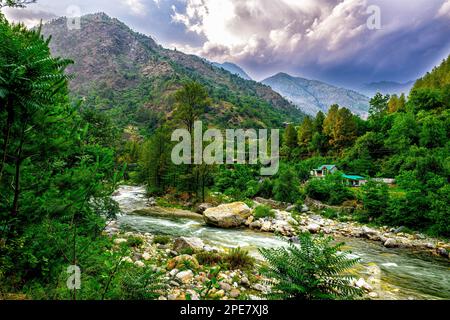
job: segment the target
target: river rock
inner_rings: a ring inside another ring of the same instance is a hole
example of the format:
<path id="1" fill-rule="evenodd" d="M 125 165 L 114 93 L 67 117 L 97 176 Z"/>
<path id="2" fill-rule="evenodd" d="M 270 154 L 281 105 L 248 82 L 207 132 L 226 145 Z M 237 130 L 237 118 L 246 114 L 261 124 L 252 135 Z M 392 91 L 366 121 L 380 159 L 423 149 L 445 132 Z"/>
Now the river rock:
<path id="1" fill-rule="evenodd" d="M 169 273 L 169 274 L 171 277 L 175 277 L 176 275 L 179 271 L 179 270 L 175 268 L 176 269 L 172 269 Z"/>
<path id="2" fill-rule="evenodd" d="M 242 226 L 245 222 L 247 218 L 251 215 L 251 210 L 245 203 L 241 202 L 236 202 L 228 204 L 223 204 L 217 207 L 211 208 L 204 211 L 204 219 L 207 224 L 223 228 L 232 228 Z"/>
<path id="3" fill-rule="evenodd" d="M 269 221 L 264 221 L 261 226 L 261 231 L 266 232 L 270 232 L 272 229 L 272 223 Z"/>
<path id="4" fill-rule="evenodd" d="M 231 298 L 235 299 L 235 298 L 239 297 L 240 293 L 241 292 L 237 289 L 233 289 L 229 292 L 231 293 L 229 294 Z"/>
<path id="5" fill-rule="evenodd" d="M 388 248 L 394 248 L 399 247 L 399 245 L 398 241 L 392 238 L 388 238 L 384 243 L 384 246 Z"/>
<path id="6" fill-rule="evenodd" d="M 367 291 L 372 291 L 373 289 L 371 285 L 366 282 L 363 278 L 361 278 L 355 283 L 356 287 L 363 289 Z"/>
<path id="7" fill-rule="evenodd" d="M 307 230 L 311 232 L 311 233 L 315 233 L 319 232 L 320 228 L 320 225 L 315 223 L 311 223 L 307 225 Z"/>
<path id="8" fill-rule="evenodd" d="M 180 237 L 175 239 L 174 244 L 174 249 L 176 252 L 180 252 L 183 250 L 189 249 L 194 251 L 198 251 L 203 250 L 204 246 L 205 246 L 203 242 L 200 238 L 194 237 Z"/>
<path id="9" fill-rule="evenodd" d="M 439 248 L 438 247 L 437 252 L 440 256 L 448 258 L 449 256 L 449 252 L 444 248 Z"/>
<path id="10" fill-rule="evenodd" d="M 135 265 L 139 267 L 145 267 L 145 265 L 142 261 L 138 260 L 134 262 Z"/>
<path id="11" fill-rule="evenodd" d="M 232 289 L 231 285 L 225 282 L 220 282 L 219 285 L 222 290 L 226 291 L 230 291 Z"/>
<path id="12" fill-rule="evenodd" d="M 150 260 L 151 259 L 151 255 L 147 252 L 145 252 L 142 254 L 142 258 L 146 261 Z"/>
<path id="13" fill-rule="evenodd" d="M 120 244 L 128 242 L 127 241 L 127 239 L 122 238 L 118 238 L 114 240 L 115 245 L 116 244 Z"/>
<path id="14" fill-rule="evenodd" d="M 248 217 L 245 223 L 246 226 L 250 226 L 251 224 L 254 220 L 254 216 L 252 215 Z"/>
<path id="15" fill-rule="evenodd" d="M 156 203 L 156 199 L 154 197 L 150 197 L 147 202 L 148 205 L 150 206 L 154 206 L 158 203 Z"/>
<path id="16" fill-rule="evenodd" d="M 209 203 L 202 203 L 197 206 L 196 211 L 197 213 L 202 214 L 208 209 L 213 207 L 213 205 Z"/>
<path id="17" fill-rule="evenodd" d="M 248 226 L 252 229 L 260 229 L 261 227 L 261 221 L 259 220 L 257 220 L 253 222 Z"/>
<path id="18" fill-rule="evenodd" d="M 184 270 L 186 271 L 182 271 L 176 274 L 176 278 L 180 281 L 185 284 L 189 282 L 193 277 L 194 275 L 192 271 L 190 270 Z"/>
<path id="19" fill-rule="evenodd" d="M 286 209 L 287 212 L 291 212 L 295 210 L 296 209 L 296 205 L 289 205 Z"/>

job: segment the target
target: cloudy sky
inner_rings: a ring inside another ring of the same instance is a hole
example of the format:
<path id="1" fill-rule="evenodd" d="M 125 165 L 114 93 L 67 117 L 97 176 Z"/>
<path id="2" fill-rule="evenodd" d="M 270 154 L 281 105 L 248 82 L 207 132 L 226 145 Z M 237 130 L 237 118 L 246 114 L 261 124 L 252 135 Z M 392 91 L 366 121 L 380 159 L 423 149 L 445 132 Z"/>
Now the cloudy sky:
<path id="1" fill-rule="evenodd" d="M 239 64 L 253 77 L 259 80 L 281 71 L 296 75 L 330 82 L 338 85 L 355 87 L 362 83 L 386 80 L 403 82 L 417 78 L 450 54 L 450 0 L 57 0 L 40 0 L 26 9 L 4 9 L 8 19 L 22 21 L 29 25 L 35 25 L 40 19 L 47 20 L 59 16 L 70 15 L 75 8 L 82 14 L 102 11 L 121 20 L 137 31 L 150 35 L 163 46 L 202 56 L 210 60 L 222 62 L 229 61 Z"/>

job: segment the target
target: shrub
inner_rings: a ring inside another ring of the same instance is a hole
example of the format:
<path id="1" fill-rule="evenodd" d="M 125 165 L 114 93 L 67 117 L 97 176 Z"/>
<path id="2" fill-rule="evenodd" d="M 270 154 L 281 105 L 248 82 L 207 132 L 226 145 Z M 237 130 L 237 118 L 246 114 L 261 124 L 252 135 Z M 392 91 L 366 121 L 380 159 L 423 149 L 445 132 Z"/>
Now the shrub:
<path id="1" fill-rule="evenodd" d="M 255 262 L 254 258 L 250 256 L 247 250 L 244 250 L 238 247 L 239 248 L 233 248 L 229 253 L 228 252 L 224 258 L 224 261 L 229 264 L 230 268 L 233 269 L 249 269 L 253 267 Z"/>
<path id="2" fill-rule="evenodd" d="M 153 240 L 153 243 L 157 244 L 161 244 L 164 245 L 169 243 L 171 239 L 169 236 L 161 235 L 156 235 Z"/>
<path id="3" fill-rule="evenodd" d="M 339 216 L 338 212 L 330 208 L 326 208 L 328 209 L 323 210 L 321 214 L 326 218 L 330 219 L 334 219 L 339 218 Z"/>
<path id="4" fill-rule="evenodd" d="M 143 240 L 139 237 L 133 236 L 127 239 L 127 244 L 131 247 L 139 247 L 143 244 Z"/>
<path id="5" fill-rule="evenodd" d="M 388 206 L 389 199 L 389 195 L 388 186 L 384 183 L 369 180 L 366 184 L 361 187 L 361 194 L 360 198 L 363 204 L 363 209 L 369 217 L 377 218 L 385 214 Z"/>
<path id="6" fill-rule="evenodd" d="M 340 251 L 343 244 L 331 245 L 332 238 L 326 238 L 322 236 L 315 238 L 306 233 L 299 236 L 299 245 L 289 242 L 289 246 L 272 249 L 260 249 L 261 253 L 269 265 L 261 267 L 261 274 L 272 280 L 268 280 L 272 286 L 272 291 L 268 296 L 269 298 L 280 299 L 300 299 L 305 300 L 322 299 L 349 299 L 362 294 L 362 290 L 351 286 L 352 276 L 344 273 L 348 269 L 358 263 L 360 259 L 349 259 L 345 254 Z"/>
<path id="7" fill-rule="evenodd" d="M 331 174 L 322 179 L 314 179 L 310 180 L 306 187 L 306 194 L 310 197 L 317 200 L 324 202 L 330 205 L 340 205 L 345 201 L 354 199 L 354 196 L 349 188 L 345 184 L 344 180 L 342 177 L 341 173 L 334 173 L 336 174 Z"/>
<path id="8" fill-rule="evenodd" d="M 223 260 L 221 255 L 215 252 L 214 252 L 203 251 L 196 254 L 196 258 L 197 260 L 200 264 L 209 266 L 214 265 L 220 264 Z"/>
<path id="9" fill-rule="evenodd" d="M 275 215 L 274 211 L 270 208 L 264 205 L 260 205 L 256 207 L 254 211 L 254 216 L 256 219 L 267 218 L 269 217 L 274 219 Z"/>

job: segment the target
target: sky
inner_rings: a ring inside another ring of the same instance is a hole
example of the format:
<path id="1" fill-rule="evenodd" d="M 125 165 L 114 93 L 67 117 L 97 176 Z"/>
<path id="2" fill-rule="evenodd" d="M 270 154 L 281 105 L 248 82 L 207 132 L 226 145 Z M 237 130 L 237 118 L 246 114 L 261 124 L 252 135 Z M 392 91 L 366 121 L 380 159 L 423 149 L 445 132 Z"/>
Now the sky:
<path id="1" fill-rule="evenodd" d="M 407 82 L 418 78 L 450 54 L 450 0 L 56 0 L 39 0 L 25 9 L 4 9 L 7 18 L 14 21 L 21 21 L 29 26 L 61 16 L 70 16 L 76 11 L 82 15 L 101 11 L 124 22 L 133 29 L 150 36 L 163 46 L 198 55 L 212 61 L 236 63 L 256 80 L 261 80 L 278 72 L 285 72 L 292 75 L 325 81 L 337 85 L 355 88 L 362 84 L 379 81 Z"/>

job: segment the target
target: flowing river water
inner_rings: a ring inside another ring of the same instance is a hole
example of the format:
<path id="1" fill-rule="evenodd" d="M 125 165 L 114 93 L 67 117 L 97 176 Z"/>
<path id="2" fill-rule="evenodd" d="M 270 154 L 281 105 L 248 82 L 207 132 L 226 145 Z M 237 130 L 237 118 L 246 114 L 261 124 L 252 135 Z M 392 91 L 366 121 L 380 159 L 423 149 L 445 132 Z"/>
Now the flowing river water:
<path id="1" fill-rule="evenodd" d="M 419 253 L 404 249 L 387 249 L 380 244 L 365 239 L 347 238 L 337 238 L 336 241 L 345 242 L 345 249 L 350 250 L 353 256 L 361 258 L 361 265 L 356 271 L 362 277 L 376 276 L 378 280 L 375 290 L 381 299 L 450 299 L 450 264 L 448 260 L 430 256 L 426 253 Z M 118 221 L 123 229 L 139 232 L 175 236 L 193 236 L 201 238 L 207 244 L 220 247 L 240 247 L 248 249 L 253 255 L 258 255 L 258 247 L 274 247 L 286 245 L 284 241 L 270 233 L 257 232 L 246 229 L 223 229 L 215 228 L 205 225 L 202 219 L 155 215 L 140 216 L 132 213 L 136 210 L 147 208 L 147 201 L 144 187 L 122 186 L 114 198 L 120 205 L 122 214 L 118 216 Z"/>

